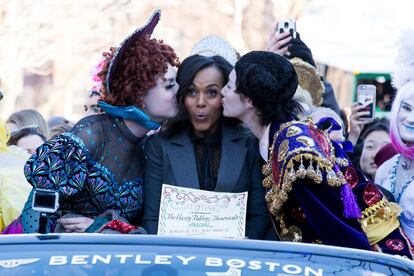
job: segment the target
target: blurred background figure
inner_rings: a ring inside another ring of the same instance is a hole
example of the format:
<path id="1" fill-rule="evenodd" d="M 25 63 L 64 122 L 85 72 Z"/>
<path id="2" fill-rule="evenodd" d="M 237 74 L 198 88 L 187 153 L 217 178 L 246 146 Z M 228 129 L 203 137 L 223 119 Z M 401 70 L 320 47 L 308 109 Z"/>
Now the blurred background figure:
<path id="1" fill-rule="evenodd" d="M 48 128 L 49 130 L 53 127 L 57 125 L 59 125 L 65 123 L 69 123 L 69 120 L 61 116 L 54 116 L 50 118 L 47 121 Z"/>
<path id="2" fill-rule="evenodd" d="M 25 127 L 27 128 L 22 128 L 12 133 L 12 134 L 7 144 L 8 146 L 13 145 L 18 147 L 26 151 L 30 154 L 31 154 L 35 153 L 36 149 L 46 141 L 46 137 L 42 134 L 38 128 L 34 127 Z"/>
<path id="3" fill-rule="evenodd" d="M 37 128 L 39 133 L 44 137 L 48 137 L 48 127 L 46 121 L 42 115 L 37 111 L 33 109 L 25 109 L 13 113 L 10 115 L 6 122 L 10 130 L 11 134 L 23 128 Z"/>
<path id="4" fill-rule="evenodd" d="M 49 132 L 49 136 L 47 138 L 48 140 L 53 138 L 56 136 L 69 131 L 73 128 L 74 124 L 74 123 L 67 121 L 65 121 L 50 128 Z"/>
<path id="5" fill-rule="evenodd" d="M 358 164 L 361 170 L 369 179 L 374 180 L 377 170 L 377 166 L 374 159 L 379 150 L 386 145 L 390 143 L 389 128 L 389 123 L 388 119 L 384 118 L 376 118 L 372 123 L 366 126 L 362 133 L 361 138 L 355 148 L 355 152 L 361 154 L 356 157 L 360 160 L 354 163 Z"/>
<path id="6" fill-rule="evenodd" d="M 12 221 L 18 217 L 22 210 L 25 202 L 31 190 L 31 186 L 26 180 L 23 171 L 24 164 L 29 157 L 29 154 L 23 150 L 13 146 L 7 146 L 7 143 L 10 137 L 10 132 L 6 123 L 0 120 L 0 232 L 4 230 Z M 3 96 L 0 91 L 0 101 Z"/>
<path id="7" fill-rule="evenodd" d="M 73 128 L 74 124 L 75 123 L 71 122 L 65 118 L 60 116 L 55 116 L 51 118 L 47 121 L 47 122 L 49 130 L 48 137 L 47 135 L 47 140 L 51 139 L 57 135 L 64 133 L 71 130 Z"/>
<path id="8" fill-rule="evenodd" d="M 88 116 L 96 114 L 101 113 L 100 109 L 97 104 L 97 103 L 100 98 L 100 92 L 99 92 L 95 90 L 91 90 L 89 93 L 84 106 L 85 116 L 84 114 L 85 117 Z"/>

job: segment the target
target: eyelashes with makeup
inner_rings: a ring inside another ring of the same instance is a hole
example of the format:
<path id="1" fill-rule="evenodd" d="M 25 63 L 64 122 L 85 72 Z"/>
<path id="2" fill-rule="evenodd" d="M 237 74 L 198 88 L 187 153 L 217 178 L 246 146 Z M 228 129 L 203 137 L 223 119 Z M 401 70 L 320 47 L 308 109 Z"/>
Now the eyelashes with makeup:
<path id="1" fill-rule="evenodd" d="M 216 97 L 219 93 L 219 91 L 215 89 L 208 89 L 207 92 L 207 96 L 210 97 Z M 190 87 L 187 91 L 186 95 L 192 97 L 196 96 L 198 92 L 197 90 L 191 88 Z"/>
<path id="2" fill-rule="evenodd" d="M 402 104 L 401 108 L 405 111 L 410 112 L 412 111 L 412 108 L 409 106 L 405 104 Z"/>

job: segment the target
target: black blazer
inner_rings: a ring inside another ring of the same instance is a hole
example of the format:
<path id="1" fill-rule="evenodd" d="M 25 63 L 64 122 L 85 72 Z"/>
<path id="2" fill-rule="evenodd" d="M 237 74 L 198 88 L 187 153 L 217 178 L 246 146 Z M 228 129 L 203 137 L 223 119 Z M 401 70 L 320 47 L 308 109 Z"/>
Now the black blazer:
<path id="1" fill-rule="evenodd" d="M 264 197 L 266 191 L 262 185 L 262 178 L 259 161 L 258 140 L 241 127 L 222 125 L 222 140 L 220 165 L 216 187 L 214 191 L 221 192 L 243 192 L 248 191 L 248 199 L 246 229 L 246 236 L 252 239 L 262 239 L 268 230 L 270 223 L 267 207 Z M 200 189 L 194 147 L 186 130 L 168 138 L 163 137 L 159 134 L 153 135 L 148 138 L 145 151 L 146 161 L 144 184 L 144 212 L 143 225 L 150 234 L 157 234 L 160 199 L 162 184 L 166 184 L 184 187 Z"/>

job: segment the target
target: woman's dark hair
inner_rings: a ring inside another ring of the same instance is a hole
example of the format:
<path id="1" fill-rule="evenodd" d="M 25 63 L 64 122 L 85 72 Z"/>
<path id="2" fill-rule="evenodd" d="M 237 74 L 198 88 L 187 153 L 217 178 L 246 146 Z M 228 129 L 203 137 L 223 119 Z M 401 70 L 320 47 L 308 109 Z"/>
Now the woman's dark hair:
<path id="1" fill-rule="evenodd" d="M 279 55 L 270 52 L 262 51 L 253 51 L 241 57 L 235 66 L 237 78 L 236 85 L 236 93 L 239 93 L 251 99 L 253 106 L 257 108 L 261 125 L 267 125 L 272 122 L 280 123 L 285 122 L 296 116 L 297 113 L 302 112 L 302 108 L 299 103 L 292 99 L 296 91 L 298 84 L 298 79 L 294 68 L 290 61 Z"/>
<path id="2" fill-rule="evenodd" d="M 188 117 L 188 113 L 184 105 L 184 100 L 189 88 L 192 84 L 197 73 L 206 68 L 213 67 L 217 69 L 221 72 L 223 79 L 223 87 L 228 81 L 228 77 L 233 67 L 229 62 L 220 56 L 205 57 L 197 54 L 188 57 L 184 60 L 182 62 L 178 69 L 176 78 L 179 88 L 176 95 L 178 106 L 178 112 L 175 117 L 167 122 L 165 134 L 169 137 L 177 133 L 191 125 Z M 230 118 L 226 118 L 221 115 L 221 120 L 226 123 L 233 124 L 238 124 L 240 121 Z"/>
<path id="3" fill-rule="evenodd" d="M 46 137 L 40 132 L 38 128 L 29 127 L 27 128 L 23 128 L 15 132 L 11 133 L 10 139 L 8 140 L 7 144 L 8 146 L 13 145 L 17 145 L 18 141 L 22 138 L 27 137 L 25 136 L 35 135 L 39 136 L 43 141 L 46 141 Z"/>
<path id="4" fill-rule="evenodd" d="M 390 123 L 388 119 L 386 118 L 375 118 L 373 122 L 365 126 L 363 130 L 362 129 L 361 138 L 364 140 L 371 132 L 376 131 L 384 131 L 387 133 L 389 133 L 389 127 Z"/>

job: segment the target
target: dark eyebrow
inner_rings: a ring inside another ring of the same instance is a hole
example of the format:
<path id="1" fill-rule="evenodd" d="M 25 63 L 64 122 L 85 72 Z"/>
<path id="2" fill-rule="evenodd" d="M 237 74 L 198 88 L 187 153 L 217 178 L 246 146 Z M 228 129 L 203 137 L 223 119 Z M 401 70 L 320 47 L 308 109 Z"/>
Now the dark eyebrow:
<path id="1" fill-rule="evenodd" d="M 174 82 L 175 78 L 167 78 L 169 79 L 164 78 L 162 79 L 163 83 L 170 83 Z"/>
<path id="2" fill-rule="evenodd" d="M 412 106 L 408 103 L 404 101 L 402 101 L 402 104 L 406 105 L 410 107 Z"/>
<path id="3" fill-rule="evenodd" d="M 219 87 L 219 85 L 212 83 L 214 84 L 210 84 L 206 87 L 214 87 L 212 86 L 216 87 Z"/>

